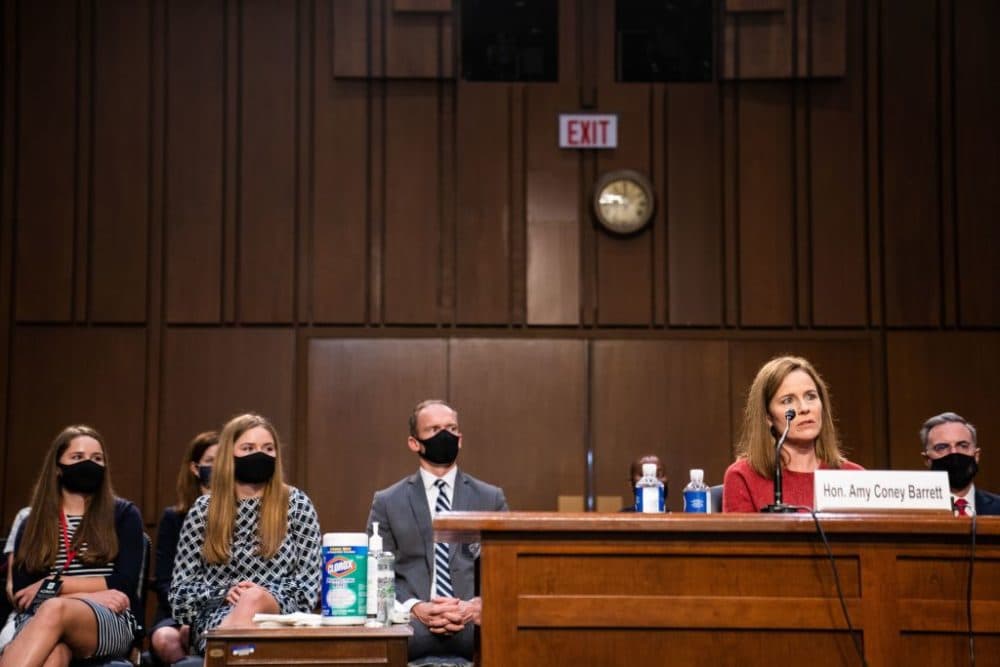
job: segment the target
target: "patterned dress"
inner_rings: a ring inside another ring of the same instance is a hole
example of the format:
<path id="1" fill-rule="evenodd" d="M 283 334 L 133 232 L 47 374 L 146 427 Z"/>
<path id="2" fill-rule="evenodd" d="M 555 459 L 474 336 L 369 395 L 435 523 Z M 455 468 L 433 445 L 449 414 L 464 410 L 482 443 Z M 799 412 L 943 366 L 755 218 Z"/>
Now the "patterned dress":
<path id="1" fill-rule="evenodd" d="M 260 498 L 238 500 L 230 560 L 224 564 L 208 564 L 202 554 L 210 496 L 201 496 L 192 507 L 185 518 L 178 545 L 169 597 L 175 620 L 191 626 L 193 647 L 204 654 L 206 641 L 205 632 L 219 625 L 233 607 L 225 601 L 225 595 L 234 584 L 243 581 L 250 581 L 267 589 L 277 602 L 281 613 L 311 612 L 318 602 L 322 571 L 320 528 L 315 508 L 304 492 L 290 486 L 287 534 L 277 553 L 270 560 L 259 556 L 259 536 Z"/>

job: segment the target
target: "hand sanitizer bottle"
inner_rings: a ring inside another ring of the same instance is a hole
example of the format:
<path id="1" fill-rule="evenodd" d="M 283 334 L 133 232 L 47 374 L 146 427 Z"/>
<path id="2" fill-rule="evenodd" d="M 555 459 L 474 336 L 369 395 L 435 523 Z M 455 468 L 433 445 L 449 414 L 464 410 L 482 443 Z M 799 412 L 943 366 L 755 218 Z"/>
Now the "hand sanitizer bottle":
<path id="1" fill-rule="evenodd" d="M 379 522 L 373 522 L 372 533 L 369 539 L 369 546 L 367 560 L 366 615 L 366 625 L 371 626 L 378 625 L 379 594 L 378 589 L 378 558 L 381 554 L 383 549 L 383 541 L 379 533 Z"/>

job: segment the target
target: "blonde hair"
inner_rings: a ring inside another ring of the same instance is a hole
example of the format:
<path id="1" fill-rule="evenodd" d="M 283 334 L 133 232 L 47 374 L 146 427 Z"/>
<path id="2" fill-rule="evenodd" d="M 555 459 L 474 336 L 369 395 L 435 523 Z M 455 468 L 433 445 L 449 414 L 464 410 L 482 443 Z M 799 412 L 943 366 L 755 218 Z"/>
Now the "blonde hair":
<path id="1" fill-rule="evenodd" d="M 62 510 L 62 499 L 59 460 L 75 438 L 86 436 L 95 439 L 101 447 L 104 459 L 104 476 L 100 487 L 87 498 L 84 516 L 72 540 L 74 549 L 86 543 L 87 549 L 79 555 L 82 561 L 89 564 L 109 563 L 117 557 L 119 546 L 114 520 L 115 504 L 108 453 L 103 437 L 94 429 L 84 424 L 65 427 L 55 438 L 46 454 L 32 494 L 31 511 L 27 518 L 15 560 L 29 572 L 40 572 L 48 569 L 54 564 L 58 554 L 60 541 L 60 514 Z"/>
<path id="2" fill-rule="evenodd" d="M 264 416 L 248 413 L 233 418 L 224 426 L 219 439 L 219 449 L 213 466 L 204 542 L 202 553 L 207 562 L 214 564 L 226 564 L 230 559 L 237 504 L 234 470 L 234 447 L 237 440 L 246 432 L 257 427 L 265 428 L 272 436 L 276 450 L 274 474 L 265 485 L 260 505 L 258 529 L 259 537 L 259 557 L 270 558 L 276 554 L 286 536 L 289 495 L 289 488 L 284 484 L 281 460 L 281 447 L 278 435 L 272 424 Z"/>
<path id="3" fill-rule="evenodd" d="M 827 386 L 812 364 L 804 358 L 793 356 L 780 356 L 772 359 L 763 365 L 756 375 L 748 393 L 740 437 L 736 446 L 737 456 L 746 459 L 752 469 L 765 478 L 771 478 L 776 461 L 775 444 L 769 421 L 769 405 L 785 378 L 792 372 L 800 370 L 808 374 L 816 385 L 823 409 L 819 435 L 815 442 L 816 457 L 828 467 L 839 468 L 846 460 L 841 451 L 839 438 L 834 425 L 833 412 Z"/>

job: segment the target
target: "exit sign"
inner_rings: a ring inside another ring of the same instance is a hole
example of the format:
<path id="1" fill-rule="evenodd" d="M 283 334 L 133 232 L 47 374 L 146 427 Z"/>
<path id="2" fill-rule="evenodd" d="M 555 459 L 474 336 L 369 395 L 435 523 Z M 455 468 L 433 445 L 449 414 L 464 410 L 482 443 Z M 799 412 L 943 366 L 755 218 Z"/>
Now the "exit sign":
<path id="1" fill-rule="evenodd" d="M 559 114 L 559 148 L 586 149 L 609 149 L 616 148 L 618 143 L 617 132 L 617 114 Z"/>

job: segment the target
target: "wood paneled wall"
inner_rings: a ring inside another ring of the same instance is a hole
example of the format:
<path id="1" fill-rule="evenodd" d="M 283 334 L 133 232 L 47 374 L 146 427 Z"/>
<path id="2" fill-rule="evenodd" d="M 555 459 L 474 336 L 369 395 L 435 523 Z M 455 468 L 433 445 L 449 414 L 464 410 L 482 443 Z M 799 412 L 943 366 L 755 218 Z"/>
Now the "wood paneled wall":
<path id="1" fill-rule="evenodd" d="M 637 454 L 654 451 L 666 458 L 675 510 L 688 467 L 700 466 L 717 483 L 729 461 L 748 383 L 763 360 L 790 351 L 812 358 L 829 380 L 849 456 L 867 466 L 919 467 L 915 430 L 934 411 L 956 409 L 978 424 L 984 449 L 981 484 L 1000 489 L 1000 455 L 992 451 L 1000 420 L 991 404 L 1000 371 L 1000 301 L 997 297 L 1000 93 L 995 85 L 1000 6 L 990 0 L 845 0 L 843 26 L 841 76 L 722 80 L 697 84 L 624 84 L 614 81 L 613 2 L 560 0 L 558 83 L 470 83 L 458 79 L 453 3 L 349 0 L 3 1 L 2 199 L 0 203 L 0 478 L 4 522 L 25 502 L 42 449 L 66 422 L 91 422 L 108 436 L 118 489 L 140 503 L 150 523 L 169 502 L 182 447 L 193 434 L 246 409 L 268 414 L 286 438 L 289 478 L 313 495 L 326 529 L 359 529 L 374 491 L 415 468 L 405 447 L 406 416 L 417 399 L 440 395 L 458 405 L 466 438 L 462 461 L 471 473 L 503 485 L 515 509 L 553 509 L 558 495 L 626 495 L 627 464 Z M 618 239 L 596 228 L 588 201 L 597 175 L 616 167 L 642 170 L 656 186 L 657 207 L 649 229 Z M 557 149 L 556 114 L 583 109 L 619 114 L 621 144 L 616 150 L 575 152 Z"/>

